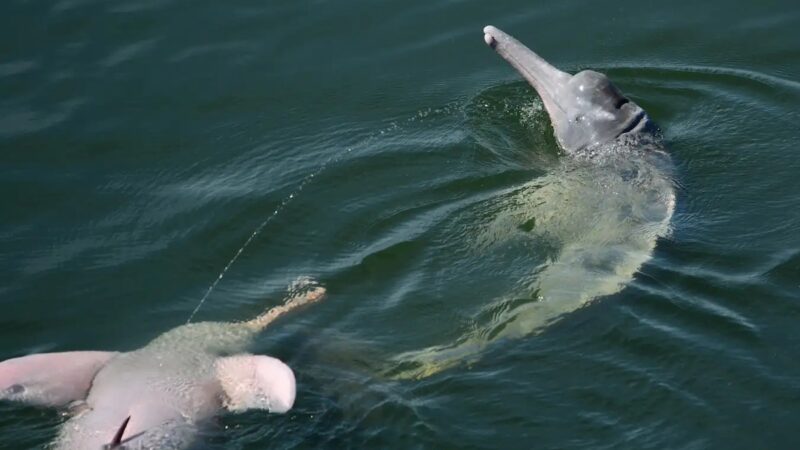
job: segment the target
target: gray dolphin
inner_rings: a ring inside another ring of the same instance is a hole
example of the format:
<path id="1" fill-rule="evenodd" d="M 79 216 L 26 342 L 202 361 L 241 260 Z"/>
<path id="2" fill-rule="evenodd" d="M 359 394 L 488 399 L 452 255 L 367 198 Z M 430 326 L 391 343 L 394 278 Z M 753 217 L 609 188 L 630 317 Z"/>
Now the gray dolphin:
<path id="1" fill-rule="evenodd" d="M 624 134 L 639 135 L 652 125 L 645 111 L 622 94 L 605 75 L 591 70 L 585 70 L 573 75 L 559 70 L 511 36 L 492 26 L 486 26 L 484 30 L 484 41 L 518 71 L 537 91 L 550 117 L 557 140 L 564 151 L 572 155 L 614 141 Z"/>
<path id="2" fill-rule="evenodd" d="M 282 413 L 292 408 L 295 398 L 295 378 L 291 369 L 277 358 L 242 353 L 259 333 L 277 318 L 296 308 L 322 299 L 326 290 L 307 279 L 301 279 L 294 287 L 285 303 L 245 322 L 206 322 L 183 325 L 161 335 L 141 349 L 125 353 L 89 351 L 36 354 L 0 362 L 0 398 L 34 405 L 69 408 L 71 416 L 62 426 L 51 448 L 62 450 L 141 449 L 183 449 L 191 445 L 203 424 L 223 409 L 234 412 L 256 409 Z"/>
<path id="3" fill-rule="evenodd" d="M 604 74 L 589 70 L 572 75 L 556 68 L 511 36 L 492 26 L 483 29 L 485 43 L 516 69 L 536 90 L 551 120 L 556 139 L 567 156 L 553 172 L 500 195 L 500 212 L 486 228 L 479 231 L 475 239 L 479 252 L 502 240 L 547 239 L 559 244 L 558 256 L 535 268 L 529 277 L 519 283 L 521 291 L 495 301 L 476 314 L 474 324 L 455 342 L 403 353 L 393 359 L 388 375 L 398 378 L 418 378 L 428 376 L 460 363 L 477 359 L 489 344 L 500 339 L 513 339 L 536 333 L 595 298 L 618 292 L 651 256 L 658 238 L 668 234 L 675 201 L 671 161 L 658 135 L 658 130 L 644 110 L 621 93 Z"/>

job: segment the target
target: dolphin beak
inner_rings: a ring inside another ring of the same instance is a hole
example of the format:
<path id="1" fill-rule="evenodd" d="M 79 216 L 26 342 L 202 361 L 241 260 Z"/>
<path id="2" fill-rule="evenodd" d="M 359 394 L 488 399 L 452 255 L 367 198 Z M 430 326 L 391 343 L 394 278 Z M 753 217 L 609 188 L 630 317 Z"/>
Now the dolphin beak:
<path id="1" fill-rule="evenodd" d="M 559 92 L 564 84 L 569 81 L 571 75 L 554 67 L 530 49 L 503 31 L 493 26 L 487 26 L 483 29 L 485 43 L 509 63 L 534 87 L 540 96 L 551 118 L 563 116 L 565 114 L 562 107 L 557 102 Z"/>

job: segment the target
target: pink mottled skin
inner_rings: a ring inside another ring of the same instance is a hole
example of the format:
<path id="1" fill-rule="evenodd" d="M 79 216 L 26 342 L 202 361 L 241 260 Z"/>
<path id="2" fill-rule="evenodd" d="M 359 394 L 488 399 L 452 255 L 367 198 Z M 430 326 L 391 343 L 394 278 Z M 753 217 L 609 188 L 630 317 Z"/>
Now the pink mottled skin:
<path id="1" fill-rule="evenodd" d="M 236 412 L 254 408 L 283 413 L 292 408 L 295 398 L 295 379 L 292 371 L 286 364 L 272 357 L 242 353 L 257 334 L 278 317 L 302 305 L 318 301 L 324 297 L 325 289 L 313 284 L 291 295 L 286 302 L 249 321 L 236 323 L 210 322 L 188 324 L 166 332 L 141 349 L 126 353 L 106 352 L 73 352 L 37 354 L 0 362 L 0 398 L 40 406 L 69 407 L 73 415 L 62 426 L 52 448 L 67 450 L 99 450 L 109 445 L 128 417 L 129 421 L 122 432 L 120 448 L 129 449 L 149 448 L 182 449 L 193 443 L 201 426 L 222 409 Z"/>
<path id="2" fill-rule="evenodd" d="M 46 406 L 65 406 L 76 399 L 85 398 L 91 386 L 91 382 L 98 370 L 117 354 L 116 352 L 84 351 L 31 355 L 26 357 L 11 359 L 0 363 L 0 393 L 26 389 L 27 393 L 20 392 L 21 400 L 37 405 Z M 57 378 L 53 377 L 54 372 L 58 374 Z"/>

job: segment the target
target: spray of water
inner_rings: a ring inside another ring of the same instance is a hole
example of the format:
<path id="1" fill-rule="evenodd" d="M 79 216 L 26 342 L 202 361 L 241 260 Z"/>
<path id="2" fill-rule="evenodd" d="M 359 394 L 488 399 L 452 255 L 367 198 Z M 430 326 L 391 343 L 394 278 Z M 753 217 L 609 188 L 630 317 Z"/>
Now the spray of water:
<path id="1" fill-rule="evenodd" d="M 192 312 L 187 320 L 187 324 L 191 322 L 195 316 L 202 307 L 212 292 L 223 278 L 228 271 L 241 255 L 244 251 L 263 230 L 303 189 L 333 161 L 333 158 L 327 161 L 316 171 L 305 177 L 294 191 L 281 201 L 281 202 L 269 216 L 257 226 L 224 267 L 202 297 L 195 308 Z M 348 148 L 346 153 L 351 151 L 353 148 Z"/>
<path id="2" fill-rule="evenodd" d="M 255 228 L 231 258 L 208 288 L 187 320 L 187 324 L 191 322 L 229 270 L 239 258 L 247 247 L 258 237 L 269 223 L 290 203 L 318 176 L 330 166 L 336 163 L 349 154 L 355 149 L 367 147 L 379 138 L 402 129 L 402 125 L 407 125 L 414 122 L 425 119 L 433 115 L 449 114 L 457 105 L 453 103 L 440 108 L 428 108 L 420 110 L 410 117 L 400 122 L 392 122 L 387 126 L 368 136 L 361 141 L 339 153 L 333 155 L 323 162 L 315 171 L 303 178 L 294 191 L 284 198 L 271 214 Z"/>

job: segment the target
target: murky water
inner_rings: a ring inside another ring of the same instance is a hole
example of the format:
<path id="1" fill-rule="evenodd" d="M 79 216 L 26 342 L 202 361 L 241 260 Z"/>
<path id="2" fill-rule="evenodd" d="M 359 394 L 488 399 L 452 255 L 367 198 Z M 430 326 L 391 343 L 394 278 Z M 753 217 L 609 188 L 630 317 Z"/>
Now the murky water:
<path id="1" fill-rule="evenodd" d="M 204 436 L 201 448 L 792 448 L 800 439 L 800 334 L 795 332 L 800 313 L 800 126 L 800 13 L 792 2 L 559 2 L 544 6 L 523 2 L 210 2 L 73 0 L 47 3 L 8 1 L 0 10 L 0 359 L 47 351 L 134 349 L 186 321 L 216 280 L 195 321 L 248 319 L 280 301 L 287 285 L 303 274 L 316 277 L 330 289 L 328 299 L 277 324 L 259 339 L 256 351 L 285 359 L 298 375 L 296 408 L 282 417 L 258 412 L 223 416 Z M 516 195 L 555 179 L 564 163 L 534 92 L 482 42 L 485 24 L 500 26 L 567 71 L 589 68 L 605 72 L 661 126 L 675 167 L 676 201 L 669 232 L 657 240 L 652 255 L 621 290 L 594 299 L 531 335 L 492 341 L 479 356 L 422 379 L 396 380 L 397 355 L 454 342 L 502 316 L 504 307 L 534 302 L 537 269 L 558 258 L 571 239 L 526 238 L 537 222 L 514 223 Z M 56 412 L 0 404 L 0 448 L 38 448 L 52 440 L 64 419 Z"/>

